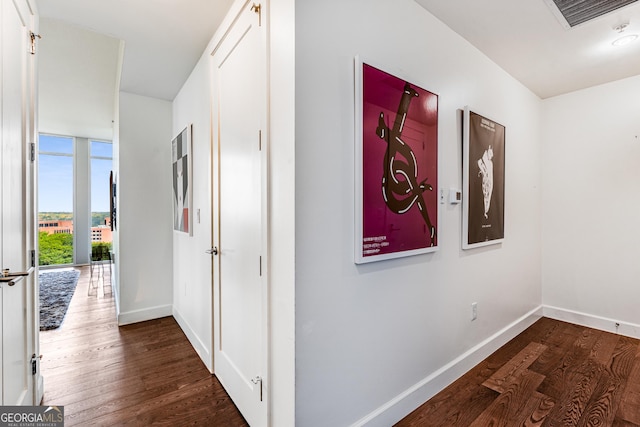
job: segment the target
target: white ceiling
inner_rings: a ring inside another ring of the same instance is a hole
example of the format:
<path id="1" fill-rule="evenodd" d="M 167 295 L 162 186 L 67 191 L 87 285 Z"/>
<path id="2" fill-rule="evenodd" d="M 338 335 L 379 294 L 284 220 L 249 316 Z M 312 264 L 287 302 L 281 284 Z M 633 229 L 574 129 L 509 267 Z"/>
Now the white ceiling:
<path id="1" fill-rule="evenodd" d="M 565 29 L 543 0 L 415 0 L 422 6 L 475 46 L 540 97 L 545 98 L 615 80 L 640 74 L 640 39 L 627 47 L 614 47 L 610 43 L 619 36 L 612 28 L 624 22 L 631 22 L 625 33 L 640 33 L 640 2 L 636 3 L 572 29 Z M 121 83 L 121 90 L 146 96 L 169 100 L 173 99 L 193 68 L 216 29 L 234 0 L 37 0 L 41 17 L 56 19 L 126 41 Z"/>
<path id="2" fill-rule="evenodd" d="M 629 45 L 622 47 L 611 46 L 611 42 L 620 36 L 611 28 L 624 22 L 631 22 L 624 34 L 640 34 L 640 1 L 572 29 L 566 29 L 543 0 L 414 0 L 467 40 L 540 97 L 545 98 L 640 74 L 640 39 Z"/>
<path id="3" fill-rule="evenodd" d="M 234 0 L 38 0 L 37 4 L 40 16 L 61 21 L 125 41 L 125 49 L 120 90 L 146 96 L 168 100 L 173 100 L 197 62 L 211 38 L 229 9 Z"/>

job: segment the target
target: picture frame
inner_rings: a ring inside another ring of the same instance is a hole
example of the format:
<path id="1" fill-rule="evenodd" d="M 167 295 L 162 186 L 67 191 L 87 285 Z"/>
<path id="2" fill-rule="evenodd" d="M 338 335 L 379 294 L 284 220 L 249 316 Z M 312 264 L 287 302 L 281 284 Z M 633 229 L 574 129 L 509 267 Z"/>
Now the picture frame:
<path id="1" fill-rule="evenodd" d="M 174 231 L 185 233 L 192 237 L 193 234 L 193 206 L 192 193 L 193 189 L 192 178 L 192 125 L 188 124 L 172 141 L 172 166 L 173 188 L 173 217 Z"/>
<path id="2" fill-rule="evenodd" d="M 506 130 L 505 126 L 485 116 L 466 106 L 463 113 L 463 201 L 462 248 L 466 250 L 490 245 L 499 244 L 504 241 L 505 201 L 505 154 Z"/>
<path id="3" fill-rule="evenodd" d="M 117 230 L 117 219 L 116 215 L 117 197 L 117 187 L 115 177 L 113 171 L 111 171 L 110 174 L 109 188 L 110 196 L 110 227 L 111 231 Z"/>
<path id="4" fill-rule="evenodd" d="M 438 194 L 438 95 L 409 80 L 355 56 L 355 263 L 360 264 L 433 252 L 439 249 L 438 238 L 439 213 Z"/>

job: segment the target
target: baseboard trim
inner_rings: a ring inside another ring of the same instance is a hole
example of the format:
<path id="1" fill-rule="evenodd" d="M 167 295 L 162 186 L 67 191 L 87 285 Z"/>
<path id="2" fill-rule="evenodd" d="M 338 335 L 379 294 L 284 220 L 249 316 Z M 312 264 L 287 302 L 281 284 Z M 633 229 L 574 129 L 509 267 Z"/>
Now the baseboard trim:
<path id="1" fill-rule="evenodd" d="M 174 306 L 173 311 L 173 316 L 202 361 L 210 372 L 213 373 L 213 360 L 211 356 L 211 352 L 190 325 L 188 321 L 182 316 L 178 310 Z"/>
<path id="2" fill-rule="evenodd" d="M 119 290 L 114 280 L 114 278 L 112 278 L 112 291 L 114 294 L 114 298 L 116 313 L 116 318 L 119 318 L 120 314 L 120 307 Z"/>
<path id="3" fill-rule="evenodd" d="M 173 315 L 172 305 L 163 305 L 121 313 L 118 314 L 118 325 L 121 326 L 129 324 L 171 316 Z"/>
<path id="4" fill-rule="evenodd" d="M 36 392 L 35 396 L 36 396 L 35 400 L 34 405 L 39 406 L 37 405 L 42 405 L 43 400 L 44 396 L 44 377 L 40 374 L 39 365 L 38 367 L 38 371 L 37 378 L 35 382 Z"/>
<path id="5" fill-rule="evenodd" d="M 392 425 L 399 421 L 425 402 L 471 369 L 495 351 L 541 318 L 544 312 L 541 305 L 524 315 L 504 328 L 458 357 L 383 405 L 351 425 L 354 427 L 366 426 L 371 427 Z"/>
<path id="6" fill-rule="evenodd" d="M 11 406 L 23 406 L 27 405 L 31 406 L 32 403 L 31 400 L 34 396 L 29 396 L 29 391 L 30 390 L 27 389 L 23 390 L 19 397 L 17 402 L 16 402 Z M 13 425 L 13 423 L 8 423 L 8 425 Z M 21 425 L 21 423 L 16 423 L 17 425 Z"/>
<path id="7" fill-rule="evenodd" d="M 598 316 L 586 313 L 551 306 L 543 305 L 543 315 L 550 318 L 600 330 L 634 338 L 640 339 L 640 324 L 636 324 L 619 320 Z"/>

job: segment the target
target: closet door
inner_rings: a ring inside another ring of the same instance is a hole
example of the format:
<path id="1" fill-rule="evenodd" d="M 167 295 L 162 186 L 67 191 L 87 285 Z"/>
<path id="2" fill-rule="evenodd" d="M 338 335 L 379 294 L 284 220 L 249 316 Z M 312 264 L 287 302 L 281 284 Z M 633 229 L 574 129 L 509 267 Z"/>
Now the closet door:
<path id="1" fill-rule="evenodd" d="M 265 27 L 261 25 L 263 17 L 268 16 L 262 6 L 248 1 L 224 39 L 217 47 L 213 56 L 214 66 L 213 78 L 215 111 L 214 126 L 215 141 L 218 155 L 217 172 L 218 196 L 214 210 L 215 223 L 213 241 L 218 250 L 214 250 L 214 357 L 215 373 L 240 411 L 252 427 L 268 426 L 268 319 L 267 242 L 266 228 L 267 214 L 266 197 L 267 181 L 266 82 Z"/>

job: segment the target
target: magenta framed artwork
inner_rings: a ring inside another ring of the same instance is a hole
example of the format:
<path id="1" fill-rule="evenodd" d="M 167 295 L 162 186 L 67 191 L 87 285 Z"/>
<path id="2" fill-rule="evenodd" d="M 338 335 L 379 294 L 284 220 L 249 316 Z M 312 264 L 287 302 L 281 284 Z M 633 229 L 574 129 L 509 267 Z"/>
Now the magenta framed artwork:
<path id="1" fill-rule="evenodd" d="M 438 95 L 431 92 L 408 80 L 389 73 L 356 57 L 355 114 L 356 119 L 355 186 L 356 201 L 355 242 L 355 262 L 359 264 L 432 252 L 438 249 Z"/>

